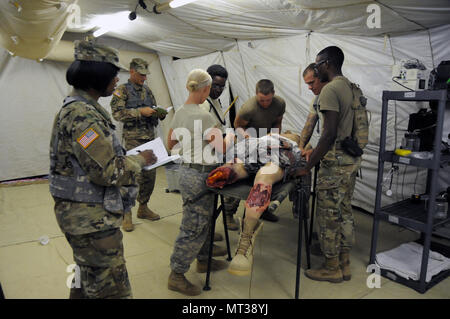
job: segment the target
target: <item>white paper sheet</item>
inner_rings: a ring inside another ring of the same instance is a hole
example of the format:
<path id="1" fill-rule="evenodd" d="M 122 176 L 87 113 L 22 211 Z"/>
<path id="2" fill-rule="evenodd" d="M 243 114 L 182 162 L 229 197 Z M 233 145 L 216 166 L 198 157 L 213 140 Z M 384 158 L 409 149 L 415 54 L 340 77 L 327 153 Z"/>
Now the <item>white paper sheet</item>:
<path id="1" fill-rule="evenodd" d="M 159 136 L 158 138 L 132 149 L 127 152 L 127 155 L 135 155 L 143 151 L 148 150 L 152 150 L 157 158 L 157 162 L 152 165 L 146 166 L 142 169 L 149 170 L 155 168 L 176 160 L 180 158 L 180 155 L 175 155 L 169 156 L 161 138 Z"/>

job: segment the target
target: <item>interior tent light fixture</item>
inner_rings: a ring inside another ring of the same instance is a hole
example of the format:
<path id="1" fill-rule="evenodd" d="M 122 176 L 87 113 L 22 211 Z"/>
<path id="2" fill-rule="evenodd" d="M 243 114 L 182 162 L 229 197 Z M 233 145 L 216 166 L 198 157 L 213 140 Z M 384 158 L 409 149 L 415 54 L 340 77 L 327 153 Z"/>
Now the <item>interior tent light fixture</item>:
<path id="1" fill-rule="evenodd" d="M 93 34 L 94 37 L 98 37 L 110 31 L 117 30 L 124 26 L 129 22 L 128 18 L 131 11 L 122 11 L 113 14 L 105 15 L 100 15 L 94 19 L 93 24 L 97 26 L 98 28 Z"/>
<path id="2" fill-rule="evenodd" d="M 104 27 L 101 27 L 101 28 L 93 32 L 93 36 L 95 37 L 99 37 L 104 34 L 110 31 L 110 30 Z"/>
<path id="3" fill-rule="evenodd" d="M 147 7 L 144 1 L 145 0 L 139 0 L 134 9 L 134 11 L 130 12 L 128 16 L 128 19 L 132 21 L 136 19 L 137 17 L 137 13 L 136 15 L 137 8 L 139 5 L 144 9 L 148 8 Z"/>
<path id="4" fill-rule="evenodd" d="M 172 8 L 177 8 L 182 6 L 193 2 L 198 0 L 173 0 L 168 2 L 156 5 L 153 8 L 153 12 L 157 14 L 159 14 L 164 11 L 166 11 Z"/>
<path id="5" fill-rule="evenodd" d="M 198 0 L 173 0 L 169 2 L 169 6 L 172 8 L 176 8 L 196 1 Z"/>

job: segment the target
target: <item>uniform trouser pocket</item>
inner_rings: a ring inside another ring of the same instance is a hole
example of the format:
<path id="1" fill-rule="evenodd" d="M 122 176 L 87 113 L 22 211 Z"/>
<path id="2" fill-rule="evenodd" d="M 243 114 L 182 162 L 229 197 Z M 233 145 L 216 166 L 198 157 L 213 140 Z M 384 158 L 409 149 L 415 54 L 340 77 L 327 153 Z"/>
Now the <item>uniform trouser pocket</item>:
<path id="1" fill-rule="evenodd" d="M 214 194 L 210 192 L 205 192 L 207 189 L 205 182 L 208 173 L 201 173 L 193 169 L 181 168 L 180 173 L 183 179 L 180 179 L 180 190 L 183 201 L 183 216 L 179 233 L 176 239 L 173 253 L 171 257 L 171 266 L 174 271 L 182 273 L 186 272 L 195 258 L 202 260 L 207 258 L 209 243 L 208 237 L 214 205 Z"/>
<path id="2" fill-rule="evenodd" d="M 123 256 L 123 249 L 122 238 L 123 236 L 120 229 L 116 228 L 111 230 L 92 233 L 81 235 L 75 235 L 65 234 L 73 250 L 75 262 L 79 265 L 85 265 L 95 267 L 108 267 L 112 265 L 117 265 L 124 264 L 125 260 Z"/>

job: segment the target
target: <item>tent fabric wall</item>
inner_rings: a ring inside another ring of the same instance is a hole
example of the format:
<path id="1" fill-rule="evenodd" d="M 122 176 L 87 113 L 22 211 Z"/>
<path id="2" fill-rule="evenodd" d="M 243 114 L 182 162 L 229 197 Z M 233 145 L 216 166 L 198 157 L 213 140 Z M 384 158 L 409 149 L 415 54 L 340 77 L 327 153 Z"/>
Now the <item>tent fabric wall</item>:
<path id="1" fill-rule="evenodd" d="M 202 68 L 206 70 L 210 65 L 217 64 L 225 65 L 221 52 L 216 52 L 204 56 L 186 59 L 182 59 L 174 60 L 171 56 L 160 55 L 160 59 L 164 74 L 167 81 L 172 102 L 175 109 L 184 104 L 188 96 L 188 92 L 186 88 L 186 83 L 187 77 L 190 71 L 197 68 Z M 220 99 L 224 112 L 227 108 L 230 100 L 229 95 L 228 86 L 227 86 L 220 98 Z M 229 123 L 229 118 L 227 115 L 227 123 Z"/>
<path id="2" fill-rule="evenodd" d="M 49 143 L 52 124 L 54 116 L 61 105 L 62 99 L 68 93 L 69 88 L 62 76 L 68 65 L 51 61 L 39 63 L 18 57 L 12 57 L 4 50 L 0 50 L 0 86 L 3 92 L 0 96 L 0 103 L 3 113 L 0 122 L 0 134 L 2 138 L 0 142 L 0 161 L 1 165 L 0 180 L 5 180 L 36 175 L 47 174 L 49 166 Z"/>
<path id="3" fill-rule="evenodd" d="M 296 107 L 300 104 L 308 104 L 307 97 L 301 96 L 299 87 L 301 71 L 306 65 L 306 60 L 304 56 L 307 33 L 303 35 L 292 36 L 294 37 L 272 39 L 271 41 L 262 40 L 244 41 L 238 41 L 239 50 L 242 56 L 242 60 L 245 70 L 247 90 L 248 94 L 240 99 L 239 107 L 248 99 L 255 95 L 256 83 L 261 79 L 267 78 L 274 82 L 275 89 L 275 93 L 285 99 L 287 106 L 282 125 L 283 129 L 299 130 L 300 124 L 299 119 L 307 117 L 307 110 Z M 231 70 L 231 73 L 235 73 L 239 70 Z"/>
<path id="4" fill-rule="evenodd" d="M 12 57 L 6 50 L 0 49 L 0 86 L 4 94 L 0 95 L 0 104 L 4 112 L 0 122 L 0 133 L 2 137 L 0 144 L 0 181 L 48 174 L 49 164 L 49 146 L 51 130 L 55 114 L 59 111 L 63 100 L 71 90 L 65 79 L 66 70 L 71 63 L 65 62 L 71 60 L 63 52 L 57 56 L 60 61 L 45 60 L 40 62 L 19 57 Z M 128 61 L 132 55 L 146 58 L 150 63 L 151 73 L 147 79 L 147 83 L 152 90 L 159 106 L 167 107 L 172 105 L 158 56 L 141 47 L 143 52 L 136 52 L 128 50 L 123 50 Z M 106 39 L 101 42 L 107 45 L 112 45 L 129 49 L 135 49 L 132 45 L 127 47 L 127 43 L 121 40 L 111 41 Z M 99 98 L 99 102 L 107 111 L 111 113 L 110 104 L 111 96 Z M 118 75 L 120 85 L 128 80 L 130 74 L 122 69 Z M 118 137 L 122 137 L 121 124 L 113 120 L 116 125 Z M 62 40 L 61 44 L 67 42 Z"/>
<path id="5" fill-rule="evenodd" d="M 0 120 L 0 136 L 4 137 L 0 141 L 0 181 L 48 174 L 49 166 L 49 150 L 50 136 L 54 118 L 62 104 L 63 99 L 70 93 L 71 88 L 64 79 L 69 63 L 49 61 L 46 60 L 40 63 L 18 57 L 11 57 L 5 50 L 0 50 L 0 86 L 5 94 L 0 95 L 0 101 L 4 114 Z M 110 111 L 109 104 L 111 97 L 101 97 L 98 102 Z M 119 72 L 119 83 L 126 82 L 129 76 L 128 72 Z M 117 122 L 118 133 L 121 137 L 121 125 Z"/>
<path id="6" fill-rule="evenodd" d="M 442 60 L 450 60 L 449 38 L 449 25 L 413 34 L 391 37 L 340 36 L 317 33 L 306 33 L 289 37 L 254 40 L 237 40 L 235 46 L 222 54 L 223 62 L 229 73 L 229 83 L 235 96 L 239 95 L 236 105 L 238 110 L 248 98 L 254 95 L 256 81 L 262 78 L 269 78 L 274 82 L 276 92 L 287 101 L 286 113 L 283 120 L 283 130 L 301 131 L 308 113 L 308 106 L 313 96 L 304 83 L 301 75 L 304 68 L 315 59 L 316 54 L 326 46 L 337 45 L 343 49 L 345 56 L 343 72 L 351 81 L 359 84 L 367 97 L 371 120 L 369 142 L 363 155 L 362 178 L 358 178 L 355 191 L 353 204 L 369 211 L 373 211 L 378 162 L 379 141 L 381 117 L 382 91 L 392 89 L 391 72 L 393 64 L 403 59 L 418 58 L 430 70 Z M 160 57 L 165 76 L 176 76 L 179 81 L 167 79 L 172 100 L 176 102 L 176 95 L 183 95 L 186 76 L 191 69 L 199 67 L 206 69 L 210 65 L 211 55 L 201 58 L 180 59 L 172 62 L 170 57 Z M 413 193 L 424 192 L 426 170 L 400 165 L 399 174 L 394 175 L 392 190 L 394 194 L 391 198 L 383 196 L 383 205 L 409 197 Z M 388 138 L 387 149 L 393 149 L 400 144 L 407 126 L 409 114 L 417 111 L 424 104 L 418 103 L 397 103 L 389 106 L 387 134 Z M 385 165 L 385 176 L 389 173 L 390 165 Z M 316 132 L 311 141 L 317 143 L 318 137 Z M 449 185 L 449 177 L 444 177 Z M 450 115 L 447 110 L 447 119 Z"/>

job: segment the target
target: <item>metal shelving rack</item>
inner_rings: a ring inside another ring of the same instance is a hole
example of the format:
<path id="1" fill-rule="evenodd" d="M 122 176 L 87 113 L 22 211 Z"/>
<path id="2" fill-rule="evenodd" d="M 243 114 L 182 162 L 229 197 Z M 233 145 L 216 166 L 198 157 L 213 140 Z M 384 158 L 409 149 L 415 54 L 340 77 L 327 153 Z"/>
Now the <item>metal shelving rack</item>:
<path id="1" fill-rule="evenodd" d="M 450 156 L 441 154 L 440 146 L 443 127 L 446 103 L 448 99 L 447 90 L 427 90 L 423 91 L 383 91 L 382 102 L 382 111 L 377 183 L 370 255 L 370 264 L 374 264 L 375 262 L 379 225 L 380 219 L 385 221 L 422 232 L 423 248 L 420 276 L 418 281 L 405 279 L 390 271 L 381 268 L 381 275 L 423 293 L 436 284 L 450 275 L 450 270 L 443 271 L 432 278 L 430 282 L 426 283 L 426 277 L 431 240 L 433 229 L 448 222 L 450 218 L 439 220 L 433 220 L 433 209 L 438 191 L 437 184 L 438 173 L 441 166 L 450 162 Z M 388 104 L 388 100 L 403 101 L 438 101 L 437 119 L 432 158 L 428 160 L 397 156 L 393 151 L 385 151 Z M 381 207 L 382 186 L 384 167 L 385 162 L 396 163 L 428 168 L 426 193 L 430 195 L 428 208 L 426 211 L 422 202 L 416 203 L 408 199 L 389 205 Z"/>

